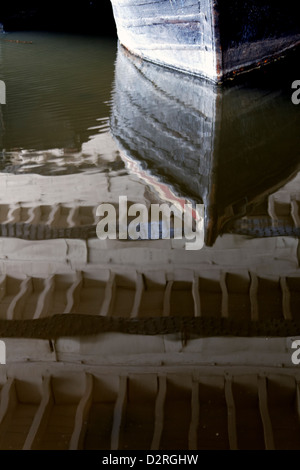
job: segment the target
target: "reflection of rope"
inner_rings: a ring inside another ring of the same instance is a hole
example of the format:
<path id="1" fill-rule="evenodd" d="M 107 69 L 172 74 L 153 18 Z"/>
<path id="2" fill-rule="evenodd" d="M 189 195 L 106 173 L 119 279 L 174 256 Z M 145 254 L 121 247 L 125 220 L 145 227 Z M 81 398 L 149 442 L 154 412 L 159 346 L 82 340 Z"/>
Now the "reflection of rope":
<path id="1" fill-rule="evenodd" d="M 21 222 L 17 223 L 0 224 L 0 236 L 7 237 L 18 238 L 28 240 L 45 240 L 61 238 L 81 239 L 96 238 L 96 225 L 90 225 L 79 227 L 64 227 L 60 228 L 52 227 L 48 225 L 40 224 L 35 225 Z"/>
<path id="2" fill-rule="evenodd" d="M 52 227 L 46 224 L 33 224 L 22 222 L 18 222 L 14 223 L 0 223 L 0 236 L 5 237 L 18 238 L 26 240 L 46 240 L 63 238 L 70 239 L 82 239 L 97 238 L 96 225 L 77 226 L 69 227 Z M 147 225 L 148 232 L 148 240 L 152 240 L 152 234 L 154 232 L 153 239 L 163 239 L 163 226 L 161 222 L 154 227 L 150 224 Z M 169 235 L 171 239 L 175 236 L 174 228 L 170 226 L 170 231 Z M 117 234 L 119 231 L 119 227 L 117 224 Z M 128 234 L 128 240 L 131 240 L 130 236 Z M 141 240 L 142 238 L 137 239 Z"/>
<path id="3" fill-rule="evenodd" d="M 96 228 L 96 224 L 92 225 L 65 227 L 52 227 L 46 224 L 33 224 L 22 222 L 14 223 L 0 223 L 0 237 L 5 237 L 18 238 L 26 240 L 46 240 L 63 238 L 76 239 L 88 239 L 97 237 Z M 260 224 L 256 221 L 250 221 L 238 220 L 226 225 L 222 231 L 224 233 L 230 233 L 244 235 L 256 238 L 276 237 L 281 236 L 287 236 L 300 238 L 300 227 L 296 227 L 283 221 L 276 228 L 266 223 L 264 225 L 260 219 Z M 158 239 L 163 239 L 163 228 L 161 222 L 156 228 Z M 148 239 L 151 240 L 153 228 L 150 224 L 148 230 Z M 170 239 L 174 238 L 175 234 L 174 229 L 171 224 L 170 229 Z M 130 240 L 129 235 L 127 240 Z"/>
<path id="4" fill-rule="evenodd" d="M 196 337 L 222 337 L 226 336 L 237 337 L 285 337 L 298 336 L 300 332 L 300 320 L 292 320 L 277 319 L 266 321 L 237 321 L 219 318 L 168 317 L 152 317 L 137 319 L 129 319 L 118 317 L 109 317 L 81 314 L 59 314 L 51 317 L 34 320 L 0 320 L 0 338 L 21 338 L 54 339 L 59 337 L 78 336 L 84 336 L 112 332 L 139 335 L 150 335 L 181 334 L 183 342 Z"/>
<path id="5" fill-rule="evenodd" d="M 291 236 L 300 238 L 300 227 L 296 226 L 288 220 L 283 218 L 276 221 L 276 225 L 274 225 L 272 219 L 266 216 L 267 217 L 238 219 L 227 223 L 223 229 L 223 232 L 227 233 L 231 233 L 250 236 L 255 237 L 263 238 L 268 237 L 287 236 Z"/>

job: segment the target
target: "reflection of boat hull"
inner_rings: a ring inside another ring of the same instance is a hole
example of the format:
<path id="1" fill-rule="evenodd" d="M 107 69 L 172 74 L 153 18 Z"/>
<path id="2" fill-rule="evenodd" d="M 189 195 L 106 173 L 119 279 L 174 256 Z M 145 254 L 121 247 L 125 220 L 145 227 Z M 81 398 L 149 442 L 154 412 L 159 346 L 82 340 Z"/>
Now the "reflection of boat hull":
<path id="1" fill-rule="evenodd" d="M 261 90 L 249 85 L 226 89 L 207 84 L 195 77 L 179 74 L 139 60 L 120 47 L 117 61 L 111 127 L 116 140 L 127 156 L 139 162 L 141 166 L 160 180 L 169 184 L 181 194 L 206 205 L 206 244 L 211 245 L 227 220 L 233 217 L 244 215 L 250 203 L 274 191 L 295 173 L 299 165 L 297 150 L 299 146 L 299 113 L 288 96 L 278 88 L 271 89 L 262 85 Z"/>
<path id="2" fill-rule="evenodd" d="M 202 83 L 190 77 L 183 77 L 165 69 L 163 75 L 159 68 L 150 64 L 135 62 L 135 58 L 126 54 L 125 50 L 120 47 L 116 67 L 116 76 L 113 111 L 111 121 L 111 126 L 113 134 L 128 153 L 147 163 L 149 169 L 153 168 L 154 172 L 160 172 L 176 186 L 176 181 L 181 185 L 189 179 L 189 194 L 204 198 L 209 187 L 213 161 L 211 154 L 214 143 L 214 128 L 216 108 L 217 93 L 214 87 L 204 88 Z M 132 83 L 136 84 L 134 88 L 130 87 Z M 197 157 L 202 152 L 202 158 Z"/>
<path id="3" fill-rule="evenodd" d="M 273 60 L 300 43 L 300 31 L 294 4 L 291 0 L 277 5 L 268 0 L 261 2 L 253 0 L 247 2 L 228 0 L 219 1 L 205 0 L 201 2 L 190 0 L 183 2 L 179 0 L 161 0 L 140 2 L 136 0 L 111 0 L 119 39 L 124 46 L 137 55 L 150 61 L 192 74 L 204 76 L 217 82 L 229 75 L 249 69 Z"/>

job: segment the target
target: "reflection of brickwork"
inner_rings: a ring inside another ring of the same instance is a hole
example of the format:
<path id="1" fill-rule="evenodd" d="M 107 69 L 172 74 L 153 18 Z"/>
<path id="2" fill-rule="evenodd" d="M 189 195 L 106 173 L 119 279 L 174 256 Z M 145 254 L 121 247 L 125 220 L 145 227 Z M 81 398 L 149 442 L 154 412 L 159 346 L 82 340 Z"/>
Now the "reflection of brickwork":
<path id="1" fill-rule="evenodd" d="M 277 191 L 272 194 L 268 197 L 262 198 L 259 204 L 252 206 L 247 215 L 228 222 L 224 228 L 224 232 L 237 233 L 259 237 L 292 236 L 300 238 L 300 203 L 299 180 L 299 173 L 293 179 Z"/>
<path id="2" fill-rule="evenodd" d="M 90 371 L 83 366 L 74 371 L 52 369 L 51 373 L 31 373 L 26 377 L 18 371 L 9 371 L 8 377 L 0 377 L 0 449 L 65 450 L 69 449 L 128 450 L 181 450 L 238 449 L 299 449 L 299 374 L 287 372 L 280 374 L 273 371 L 243 372 L 230 368 L 212 371 L 212 368 L 185 371 L 181 369 L 171 372 L 132 372 L 118 371 L 104 372 L 95 368 Z"/>
<path id="3" fill-rule="evenodd" d="M 31 240 L 43 240 L 59 238 L 77 238 L 84 239 L 96 236 L 96 213 L 97 207 L 87 206 L 66 205 L 62 204 L 36 206 L 17 204 L 12 205 L 6 205 L 0 206 L 0 236 L 5 237 L 14 237 Z"/>
<path id="4" fill-rule="evenodd" d="M 1 319 L 16 320 L 39 319 L 59 314 L 72 314 L 93 315 L 107 317 L 131 319 L 141 319 L 157 317 L 172 317 L 214 319 L 222 319 L 248 323 L 253 322 L 299 320 L 300 297 L 299 293 L 300 275 L 274 276 L 259 276 L 254 273 L 239 271 L 224 272 L 219 270 L 212 270 L 196 272 L 191 270 L 181 273 L 175 270 L 169 274 L 157 271 L 143 273 L 131 270 L 127 270 L 115 272 L 108 269 L 103 269 L 96 272 L 89 271 L 64 274 L 58 274 L 47 277 L 35 277 L 31 276 L 21 277 L 2 275 L 0 282 L 1 295 L 0 304 Z M 141 323 L 141 333 L 143 328 Z"/>

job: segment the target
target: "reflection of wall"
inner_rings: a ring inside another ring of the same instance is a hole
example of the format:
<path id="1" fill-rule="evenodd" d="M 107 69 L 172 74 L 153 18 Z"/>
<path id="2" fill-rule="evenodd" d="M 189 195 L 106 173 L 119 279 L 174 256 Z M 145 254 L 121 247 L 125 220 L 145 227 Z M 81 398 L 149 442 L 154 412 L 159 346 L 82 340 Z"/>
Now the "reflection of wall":
<path id="1" fill-rule="evenodd" d="M 35 175 L 1 175 L 0 206 L 1 237 L 0 242 L 0 260 L 2 295 L 0 302 L 0 314 L 2 319 L 17 320 L 50 317 L 58 313 L 85 313 L 98 316 L 134 318 L 186 316 L 190 318 L 241 319 L 248 321 L 274 319 L 286 320 L 297 317 L 299 277 L 298 239 L 293 237 L 277 237 L 249 238 L 229 232 L 218 238 L 214 246 L 191 252 L 184 250 L 185 240 L 144 240 L 140 241 L 98 240 L 94 231 L 97 221 L 95 213 L 99 204 L 106 202 L 117 204 L 120 191 L 124 191 L 130 201 L 148 204 L 161 201 L 133 176 L 126 175 L 121 171 L 116 173 L 69 175 L 50 177 Z M 278 221 L 274 215 L 284 209 L 286 200 L 292 199 L 296 208 L 298 197 L 297 178 L 266 200 L 264 216 L 275 226 Z M 252 216 L 240 220 L 242 224 Z"/>
<path id="2" fill-rule="evenodd" d="M 300 213 L 299 174 L 298 172 L 295 177 L 291 179 L 284 185 L 268 196 L 260 197 L 256 203 L 252 202 L 248 208 L 245 204 L 244 211 L 244 216 L 236 218 L 228 221 L 223 228 L 223 233 L 230 233 L 241 234 L 256 237 L 265 237 L 290 236 L 299 238 L 300 234 Z"/>
<path id="3" fill-rule="evenodd" d="M 61 244 L 41 242 L 33 250 L 28 246 L 15 244 L 15 256 L 8 252 L 7 261 L 0 262 L 3 272 L 1 279 L 1 319 L 18 320 L 42 318 L 65 313 L 75 313 L 116 318 L 120 317 L 141 319 L 149 317 L 170 317 L 177 316 L 189 319 L 198 318 L 211 318 L 216 320 L 216 326 L 221 318 L 242 322 L 298 319 L 299 298 L 298 294 L 300 278 L 296 260 L 278 260 L 273 262 L 273 272 L 265 271 L 258 266 L 246 267 L 236 261 L 236 265 L 226 263 L 226 258 L 221 256 L 219 262 L 213 267 L 206 265 L 204 256 L 198 266 L 185 266 L 173 259 L 173 263 L 164 269 L 151 265 L 142 270 L 140 265 L 142 254 L 134 262 L 135 248 L 131 249 L 132 259 L 131 265 L 126 265 L 126 253 L 118 249 L 113 262 L 84 264 L 87 248 L 84 243 L 67 243 L 63 240 Z M 274 257 L 287 254 L 288 250 L 276 248 L 274 252 Z M 105 246 L 98 245 L 99 257 L 104 254 Z M 151 249 L 150 253 L 154 256 L 159 256 L 160 250 Z M 261 253 L 261 263 L 268 261 L 267 255 Z M 255 248 L 260 245 L 254 244 L 251 255 L 258 254 Z M 28 259 L 33 252 L 36 256 L 32 262 Z M 231 254 L 241 257 L 241 250 Z M 47 250 L 48 256 L 43 255 L 43 248 Z M 53 258 L 56 251 L 58 259 Z M 65 248 L 67 252 L 63 261 Z M 125 265 L 120 262 L 123 257 Z M 8 248 L 9 244 L 1 246 Z"/>
<path id="4" fill-rule="evenodd" d="M 126 450 L 183 450 L 290 449 L 299 449 L 299 397 L 298 388 L 299 374 L 285 369 L 279 374 L 269 368 L 264 371 L 220 368 L 189 368 L 178 370 L 161 370 L 149 368 L 147 372 L 139 366 L 125 372 L 119 368 L 112 370 L 82 366 L 73 366 L 63 370 L 57 367 L 48 367 L 47 371 L 42 367 L 26 366 L 22 368 L 6 368 L 0 379 L 0 449 L 65 450 L 71 449 Z"/>

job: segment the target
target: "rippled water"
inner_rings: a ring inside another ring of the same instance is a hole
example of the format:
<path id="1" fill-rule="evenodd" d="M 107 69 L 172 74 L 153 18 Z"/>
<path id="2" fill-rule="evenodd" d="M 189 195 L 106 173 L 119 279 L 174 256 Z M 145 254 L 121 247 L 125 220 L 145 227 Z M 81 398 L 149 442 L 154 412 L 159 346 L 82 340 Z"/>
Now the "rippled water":
<path id="1" fill-rule="evenodd" d="M 27 403 L 31 391 L 36 397 L 47 393 L 39 386 L 51 363 L 53 378 L 52 389 L 71 418 L 76 410 L 89 410 L 85 448 L 149 448 L 154 444 L 161 448 L 234 448 L 235 423 L 226 421 L 235 402 L 249 442 L 240 441 L 241 447 L 271 445 L 253 420 L 268 422 L 267 399 L 269 394 L 277 444 L 288 447 L 293 438 L 287 431 L 295 413 L 288 407 L 285 432 L 279 427 L 275 402 L 283 390 L 295 398 L 294 376 L 265 379 L 265 369 L 294 374 L 290 338 L 299 335 L 300 290 L 299 249 L 300 227 L 300 108 L 292 103 L 292 86 L 299 57 L 295 56 L 266 70 L 259 70 L 221 88 L 201 80 L 155 66 L 130 55 L 115 40 L 76 35 L 18 32 L 0 36 L 0 79 L 6 84 L 6 102 L 0 109 L 0 337 L 7 337 L 8 364 L 19 382 L 20 403 Z M 128 203 L 166 203 L 181 207 L 186 203 L 204 205 L 204 247 L 188 251 L 183 240 L 99 240 L 96 235 L 97 207 L 103 203 L 112 203 L 118 215 L 119 196 L 127 197 Z M 59 412 L 55 432 L 31 443 L 18 441 L 15 446 L 47 448 L 53 436 L 54 448 L 68 447 L 78 434 L 61 431 Z M 199 404 L 213 425 L 210 432 L 192 416 Z M 210 420 L 212 408 L 215 402 L 219 416 Z M 126 410 L 124 430 L 117 418 Z M 0 392 L 7 375 L 0 374 Z M 0 434 L 0 448 L 11 445 L 4 442 Z M 285 411 L 292 399 L 283 403 Z"/>
<path id="2" fill-rule="evenodd" d="M 2 171 L 20 172 L 31 171 L 48 174 L 55 171 L 55 165 L 60 165 L 60 172 L 69 172 L 92 166 L 101 166 L 101 154 L 98 161 L 91 163 L 88 159 L 88 149 L 85 160 L 82 156 L 83 146 L 96 134 L 108 132 L 108 119 L 116 49 L 116 43 L 112 40 L 92 37 L 39 33 L 9 33 L 0 40 L 0 75 L 7 87 L 7 104 L 1 108 L 2 116 L 1 142 L 2 154 L 1 167 Z"/>

